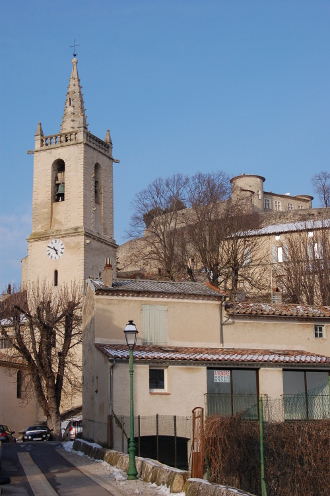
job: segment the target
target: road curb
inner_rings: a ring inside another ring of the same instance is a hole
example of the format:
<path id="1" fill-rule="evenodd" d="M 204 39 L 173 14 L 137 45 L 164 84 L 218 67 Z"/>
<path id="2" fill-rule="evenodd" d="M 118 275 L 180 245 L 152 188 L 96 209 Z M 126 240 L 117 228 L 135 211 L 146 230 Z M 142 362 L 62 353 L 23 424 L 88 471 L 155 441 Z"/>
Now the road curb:
<path id="1" fill-rule="evenodd" d="M 136 466 L 138 473 L 138 477 L 145 482 L 169 487 L 171 493 L 178 493 L 185 492 L 187 496 L 231 496 L 235 495 L 244 496 L 254 496 L 249 493 L 244 492 L 240 490 L 216 484 L 211 484 L 210 482 L 200 479 L 194 479 L 190 478 L 190 472 L 173 468 L 154 460 L 136 457 Z M 127 472 L 129 459 L 127 454 L 113 450 L 102 448 L 81 439 L 76 439 L 73 444 L 73 450 L 82 452 L 92 458 L 105 461 L 110 465 Z"/>

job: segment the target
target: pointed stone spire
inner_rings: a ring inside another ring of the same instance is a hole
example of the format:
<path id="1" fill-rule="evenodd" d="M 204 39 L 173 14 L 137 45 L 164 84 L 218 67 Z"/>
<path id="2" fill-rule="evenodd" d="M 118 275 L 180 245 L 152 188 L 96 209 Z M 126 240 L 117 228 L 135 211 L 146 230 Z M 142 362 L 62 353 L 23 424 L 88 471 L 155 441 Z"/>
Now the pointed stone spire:
<path id="1" fill-rule="evenodd" d="M 41 122 L 38 122 L 37 131 L 36 129 L 35 138 L 35 149 L 39 149 L 42 145 L 44 134 L 42 128 Z"/>
<path id="2" fill-rule="evenodd" d="M 73 64 L 72 71 L 68 87 L 63 117 L 61 127 L 61 132 L 67 132 L 71 131 L 75 129 L 82 128 L 87 129 L 88 125 L 86 119 L 83 96 L 82 94 L 79 76 L 78 75 L 77 64 L 78 62 L 76 58 L 73 58 L 72 63 Z"/>
<path id="3" fill-rule="evenodd" d="M 41 122 L 38 122 L 38 126 L 36 131 L 35 136 L 44 136 L 44 134 L 42 128 Z"/>

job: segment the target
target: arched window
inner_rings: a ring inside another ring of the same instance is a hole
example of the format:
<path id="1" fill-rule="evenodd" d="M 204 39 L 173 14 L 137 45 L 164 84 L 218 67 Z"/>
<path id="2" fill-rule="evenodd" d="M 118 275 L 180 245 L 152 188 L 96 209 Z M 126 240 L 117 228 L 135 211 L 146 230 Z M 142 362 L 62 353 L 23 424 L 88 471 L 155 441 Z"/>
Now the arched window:
<path id="1" fill-rule="evenodd" d="M 22 372 L 23 371 L 19 370 L 17 372 L 17 399 L 21 399 L 22 397 Z"/>
<path id="2" fill-rule="evenodd" d="M 61 202 L 65 200 L 65 164 L 63 160 L 57 159 L 53 164 L 53 201 L 57 202 Z"/>

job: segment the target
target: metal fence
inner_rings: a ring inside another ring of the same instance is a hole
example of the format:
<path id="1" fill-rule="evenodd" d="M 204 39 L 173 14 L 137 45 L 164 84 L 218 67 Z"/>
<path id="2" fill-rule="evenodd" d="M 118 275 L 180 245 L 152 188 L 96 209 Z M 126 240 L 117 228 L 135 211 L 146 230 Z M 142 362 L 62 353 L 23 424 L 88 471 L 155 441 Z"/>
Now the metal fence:
<path id="1" fill-rule="evenodd" d="M 159 415 L 157 414 L 152 416 L 138 416 L 134 417 L 134 435 L 136 447 L 136 455 L 154 459 L 172 466 L 179 468 L 187 469 L 189 464 L 189 456 L 191 447 L 192 435 L 192 416 L 181 416 Z M 128 452 L 128 444 L 130 436 L 130 421 L 129 416 L 118 415 L 114 414 L 113 431 L 113 444 L 114 449 L 124 452 Z"/>
<path id="2" fill-rule="evenodd" d="M 267 395 L 263 396 L 263 411 L 265 421 L 302 420 L 330 419 L 330 398 L 329 394 L 321 394 L 314 390 L 306 394 L 304 393 L 294 395 L 290 394 L 285 394 L 279 399 L 270 399 Z M 219 394 L 206 394 L 205 399 L 207 415 L 223 415 L 221 416 L 240 414 L 247 420 L 258 420 L 258 399 L 257 395 L 241 395 Z"/>

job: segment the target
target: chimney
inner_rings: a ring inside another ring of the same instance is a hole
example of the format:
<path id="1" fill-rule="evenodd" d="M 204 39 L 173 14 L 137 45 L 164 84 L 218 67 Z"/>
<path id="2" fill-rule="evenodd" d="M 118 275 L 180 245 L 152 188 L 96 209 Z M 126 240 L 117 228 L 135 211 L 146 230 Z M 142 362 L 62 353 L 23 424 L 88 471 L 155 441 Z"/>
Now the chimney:
<path id="1" fill-rule="evenodd" d="M 111 287 L 112 287 L 113 277 L 113 268 L 111 264 L 111 260 L 110 258 L 106 258 L 105 261 L 105 265 L 103 271 L 103 278 L 102 276 L 104 286 Z"/>

